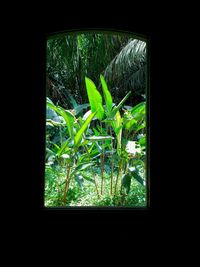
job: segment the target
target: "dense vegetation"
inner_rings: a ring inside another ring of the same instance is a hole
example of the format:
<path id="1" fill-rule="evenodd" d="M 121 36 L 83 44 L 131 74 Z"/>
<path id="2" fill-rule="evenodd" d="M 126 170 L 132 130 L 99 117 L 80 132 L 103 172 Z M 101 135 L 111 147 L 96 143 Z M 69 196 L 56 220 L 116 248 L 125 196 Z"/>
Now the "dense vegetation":
<path id="1" fill-rule="evenodd" d="M 46 131 L 45 198 L 45 206 L 146 206 L 146 175 L 145 171 L 146 155 L 146 133 L 145 68 L 146 64 L 145 49 L 145 42 L 140 41 L 126 36 L 103 34 L 77 34 L 73 35 L 64 35 L 47 41 L 47 98 Z"/>

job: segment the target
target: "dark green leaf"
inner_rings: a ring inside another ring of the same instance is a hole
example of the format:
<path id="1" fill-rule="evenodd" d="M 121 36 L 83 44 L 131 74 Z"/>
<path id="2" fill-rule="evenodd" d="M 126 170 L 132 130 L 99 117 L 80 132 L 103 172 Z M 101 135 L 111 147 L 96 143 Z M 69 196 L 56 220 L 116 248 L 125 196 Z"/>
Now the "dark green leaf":
<path id="1" fill-rule="evenodd" d="M 122 185 L 125 189 L 127 194 L 129 193 L 131 184 L 131 176 L 128 172 L 128 174 L 123 175 L 121 180 L 122 184 Z"/>
<path id="2" fill-rule="evenodd" d="M 76 167 L 76 171 L 80 171 L 84 170 L 90 166 L 94 165 L 94 163 L 92 162 L 90 163 L 86 163 L 80 164 Z"/>
<path id="3" fill-rule="evenodd" d="M 83 174 L 83 176 L 82 174 L 83 178 L 93 183 L 94 185 L 95 183 L 95 181 L 89 177 Z"/>
<path id="4" fill-rule="evenodd" d="M 133 171 L 135 172 L 132 172 L 133 177 L 142 185 L 144 186 L 145 184 L 145 182 L 143 178 L 139 175 L 137 171 Z"/>

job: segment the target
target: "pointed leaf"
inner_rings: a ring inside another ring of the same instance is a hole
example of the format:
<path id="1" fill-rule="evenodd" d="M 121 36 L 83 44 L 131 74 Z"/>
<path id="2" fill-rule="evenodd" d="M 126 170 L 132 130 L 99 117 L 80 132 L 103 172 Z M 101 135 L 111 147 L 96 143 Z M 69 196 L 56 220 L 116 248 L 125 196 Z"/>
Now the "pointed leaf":
<path id="1" fill-rule="evenodd" d="M 83 176 L 82 174 L 83 178 L 93 183 L 94 185 L 95 183 L 95 181 L 89 177 L 83 174 Z"/>
<path id="2" fill-rule="evenodd" d="M 58 158 L 64 151 L 69 150 L 68 146 L 69 144 L 69 140 L 67 140 L 67 141 L 63 143 L 62 147 L 60 149 L 57 153 Z"/>
<path id="3" fill-rule="evenodd" d="M 114 139 L 112 136 L 91 136 L 89 137 L 85 137 L 85 139 L 92 141 L 102 141 Z"/>
<path id="4" fill-rule="evenodd" d="M 145 102 L 142 102 L 138 104 L 131 109 L 130 110 L 130 111 L 132 115 L 136 115 L 138 113 L 145 112 Z"/>
<path id="5" fill-rule="evenodd" d="M 121 101 L 116 107 L 114 107 L 111 113 L 111 118 L 114 117 L 117 112 L 118 110 L 119 112 L 119 110 L 123 105 L 126 100 L 127 100 L 131 93 L 131 90 Z"/>
<path id="6" fill-rule="evenodd" d="M 85 78 L 86 88 L 89 101 L 92 112 L 94 112 L 98 111 L 95 116 L 100 120 L 102 120 L 104 115 L 104 109 L 102 105 L 102 98 L 100 94 L 92 80 L 86 77 Z"/>
<path id="7" fill-rule="evenodd" d="M 73 131 L 74 117 L 72 113 L 60 107 L 56 107 L 51 101 L 50 103 L 47 99 L 47 105 L 55 111 L 64 118 L 65 121 L 67 126 L 70 137 L 73 138 Z"/>
<path id="8" fill-rule="evenodd" d="M 76 173 L 86 169 L 90 166 L 94 165 L 94 163 L 92 162 L 88 163 L 82 163 L 77 166 L 76 167 L 74 171 L 70 173 L 72 174 L 70 175 L 74 175 Z"/>
<path id="9" fill-rule="evenodd" d="M 128 130 L 132 130 L 137 128 L 137 122 L 134 118 L 128 121 L 124 124 L 124 128 Z"/>
<path id="10" fill-rule="evenodd" d="M 122 178 L 121 183 L 122 181 L 122 186 L 124 187 L 127 194 L 129 193 L 131 184 L 131 176 L 129 173 L 122 176 Z"/>
<path id="11" fill-rule="evenodd" d="M 129 170 L 134 179 L 138 181 L 141 185 L 145 186 L 145 181 L 138 173 L 137 169 L 134 167 L 129 167 Z"/>
<path id="12" fill-rule="evenodd" d="M 142 185 L 145 186 L 145 182 L 143 178 L 142 178 L 136 171 L 132 173 L 133 177 Z"/>
<path id="13" fill-rule="evenodd" d="M 83 124 L 76 134 L 75 138 L 74 139 L 74 145 L 76 148 L 79 144 L 81 140 L 82 136 L 82 135 L 85 131 L 87 128 L 89 124 L 92 120 L 96 114 L 97 112 L 97 111 L 89 115 L 85 122 Z"/>
<path id="14" fill-rule="evenodd" d="M 108 116 L 110 116 L 110 111 L 111 113 L 113 103 L 111 94 L 110 93 L 108 89 L 107 84 L 103 76 L 101 75 L 100 74 L 100 78 L 103 90 L 103 93 L 105 100 L 108 112 Z"/>

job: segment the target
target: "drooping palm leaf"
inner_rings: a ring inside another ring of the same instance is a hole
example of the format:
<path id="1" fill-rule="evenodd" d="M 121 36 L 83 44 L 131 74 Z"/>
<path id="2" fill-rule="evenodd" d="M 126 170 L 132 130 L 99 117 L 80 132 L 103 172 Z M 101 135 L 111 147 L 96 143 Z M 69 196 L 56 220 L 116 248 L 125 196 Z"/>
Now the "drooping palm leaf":
<path id="1" fill-rule="evenodd" d="M 114 58 L 107 67 L 104 72 L 104 76 L 107 82 L 110 83 L 112 88 L 116 88 L 113 90 L 120 92 L 121 90 L 127 92 L 131 88 L 136 95 L 140 94 L 145 92 L 146 67 L 146 42 L 139 40 L 135 39 L 131 39 Z"/>

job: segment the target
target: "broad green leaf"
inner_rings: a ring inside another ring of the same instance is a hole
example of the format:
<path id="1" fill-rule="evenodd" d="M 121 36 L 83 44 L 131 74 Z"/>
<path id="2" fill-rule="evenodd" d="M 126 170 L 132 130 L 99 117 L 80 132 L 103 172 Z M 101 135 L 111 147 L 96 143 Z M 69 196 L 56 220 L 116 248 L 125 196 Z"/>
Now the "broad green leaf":
<path id="1" fill-rule="evenodd" d="M 144 114 L 145 110 L 145 106 L 146 102 L 142 102 L 138 104 L 131 109 L 130 110 L 131 114 L 134 115 L 139 114 L 137 113 L 142 113 L 143 112 Z"/>
<path id="2" fill-rule="evenodd" d="M 102 141 L 114 139 L 112 136 L 91 136 L 89 137 L 85 137 L 85 139 L 92 141 Z"/>
<path id="3" fill-rule="evenodd" d="M 90 166 L 94 165 L 94 163 L 92 162 L 88 163 L 79 164 L 76 168 L 76 171 L 79 171 L 84 170 Z"/>
<path id="4" fill-rule="evenodd" d="M 55 155 L 55 152 L 51 150 L 47 147 L 46 148 L 46 152 L 48 152 L 53 155 Z"/>
<path id="5" fill-rule="evenodd" d="M 145 182 L 143 178 L 136 172 L 138 171 L 136 171 L 132 173 L 133 177 L 142 185 L 145 186 Z"/>
<path id="6" fill-rule="evenodd" d="M 65 141 L 60 149 L 57 153 L 58 158 L 64 151 L 68 151 L 69 149 L 68 144 L 69 146 L 69 140 Z"/>
<path id="7" fill-rule="evenodd" d="M 90 106 L 90 105 L 86 103 L 86 104 L 77 105 L 74 109 L 76 114 L 76 115 L 80 113 L 82 111 Z"/>
<path id="8" fill-rule="evenodd" d="M 61 117 L 62 115 L 65 120 L 68 130 L 70 137 L 73 138 L 74 134 L 73 130 L 74 126 L 74 117 L 72 113 L 66 110 L 62 109 L 60 111 Z"/>
<path id="9" fill-rule="evenodd" d="M 55 111 L 64 118 L 65 121 L 67 126 L 70 137 L 73 138 L 73 129 L 74 121 L 74 117 L 72 113 L 60 107 L 57 107 L 52 103 L 47 100 L 47 105 Z"/>
<path id="10" fill-rule="evenodd" d="M 139 141 L 139 142 L 141 146 L 145 146 L 146 142 L 146 137 L 142 137 Z"/>
<path id="11" fill-rule="evenodd" d="M 76 148 L 79 144 L 81 140 L 82 136 L 82 135 L 85 131 L 90 123 L 94 117 L 96 115 L 97 111 L 93 113 L 89 115 L 89 116 L 78 131 L 75 136 L 74 141 L 74 145 Z"/>
<path id="12" fill-rule="evenodd" d="M 126 100 L 127 100 L 131 93 L 131 90 L 121 101 L 116 107 L 114 107 L 111 113 L 111 117 L 112 119 L 115 115 L 123 105 Z"/>
<path id="13" fill-rule="evenodd" d="M 138 125 L 135 131 L 136 132 L 137 132 L 142 129 L 146 127 L 145 121 L 144 123 L 143 123 L 140 125 Z"/>
<path id="14" fill-rule="evenodd" d="M 110 93 L 108 89 L 107 84 L 103 76 L 101 75 L 100 74 L 100 78 L 103 90 L 103 93 L 105 100 L 108 112 L 108 116 L 110 116 L 110 111 L 111 113 L 113 103 L 111 94 Z"/>
<path id="15" fill-rule="evenodd" d="M 92 112 L 97 112 L 95 116 L 100 120 L 102 120 L 104 115 L 104 109 L 102 105 L 102 98 L 100 94 L 92 80 L 86 77 L 85 78 L 86 88 L 89 101 Z"/>
<path id="16" fill-rule="evenodd" d="M 94 127 L 93 129 L 95 136 L 99 136 L 100 134 Z"/>
<path id="17" fill-rule="evenodd" d="M 89 177 L 83 174 L 82 173 L 83 178 L 93 183 L 94 185 L 95 183 L 95 181 Z"/>
<path id="18" fill-rule="evenodd" d="M 91 110 L 90 110 L 86 112 L 82 118 L 83 121 L 85 121 L 89 116 L 92 112 Z"/>
<path id="19" fill-rule="evenodd" d="M 46 119 L 46 125 L 58 126 L 62 126 L 63 124 L 63 123 L 55 121 L 50 119 Z"/>
<path id="20" fill-rule="evenodd" d="M 127 194 L 129 193 L 131 184 L 131 174 L 127 173 L 128 174 L 123 175 L 121 180 L 122 184 L 123 188 L 124 187 Z"/>
<path id="21" fill-rule="evenodd" d="M 89 163 L 82 163 L 77 166 L 76 167 L 74 171 L 70 173 L 72 174 L 70 175 L 74 175 L 76 173 L 86 169 L 91 166 L 95 164 L 92 162 Z"/>
<path id="22" fill-rule="evenodd" d="M 143 178 L 139 175 L 137 169 L 134 167 L 130 167 L 128 168 L 130 172 L 134 179 L 138 181 L 141 185 L 145 186 L 145 182 Z"/>
<path id="23" fill-rule="evenodd" d="M 137 122 L 134 118 L 128 121 L 124 124 L 124 128 L 128 130 L 136 129 L 137 127 Z"/>

